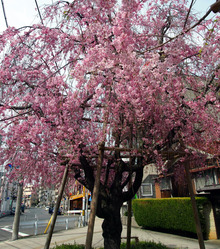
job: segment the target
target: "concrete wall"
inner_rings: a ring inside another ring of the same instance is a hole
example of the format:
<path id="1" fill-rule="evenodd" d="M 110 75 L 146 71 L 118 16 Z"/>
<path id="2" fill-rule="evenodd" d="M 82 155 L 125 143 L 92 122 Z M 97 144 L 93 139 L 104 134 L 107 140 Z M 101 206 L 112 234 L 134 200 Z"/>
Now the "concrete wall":
<path id="1" fill-rule="evenodd" d="M 134 227 L 140 227 L 135 220 L 135 219 L 133 216 L 131 219 L 131 226 Z M 122 225 L 127 225 L 127 216 L 122 216 L 121 221 L 122 219 Z"/>
<path id="2" fill-rule="evenodd" d="M 211 208 L 209 215 L 209 224 L 210 230 L 209 234 L 208 239 L 211 240 L 217 239 L 217 235 L 215 223 L 213 209 Z"/>

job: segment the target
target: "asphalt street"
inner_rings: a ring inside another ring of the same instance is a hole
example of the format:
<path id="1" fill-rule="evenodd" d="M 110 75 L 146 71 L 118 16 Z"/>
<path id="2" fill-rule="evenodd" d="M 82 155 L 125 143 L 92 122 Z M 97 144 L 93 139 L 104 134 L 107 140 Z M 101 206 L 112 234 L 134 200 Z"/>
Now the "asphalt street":
<path id="1" fill-rule="evenodd" d="M 26 237 L 32 235 L 34 235 L 43 234 L 51 217 L 51 215 L 45 209 L 41 208 L 29 208 L 31 209 L 26 209 L 24 213 L 22 213 L 20 217 L 20 221 L 19 236 L 22 237 Z M 74 228 L 78 226 L 78 222 L 79 216 L 58 215 L 54 231 L 60 231 Z M 12 228 L 14 217 L 13 215 L 11 215 L 0 218 L 0 241 L 11 239 L 12 233 Z"/>

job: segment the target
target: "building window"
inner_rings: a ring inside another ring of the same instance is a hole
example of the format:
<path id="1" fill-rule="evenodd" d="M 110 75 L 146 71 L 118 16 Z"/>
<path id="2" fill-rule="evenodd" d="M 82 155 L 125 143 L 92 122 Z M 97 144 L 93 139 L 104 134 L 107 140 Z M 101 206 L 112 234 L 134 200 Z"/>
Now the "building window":
<path id="1" fill-rule="evenodd" d="M 207 186 L 211 186 L 215 184 L 215 180 L 214 173 L 213 171 L 207 171 L 202 174 L 197 176 L 195 179 L 196 186 L 196 190 L 198 190 L 202 189 L 202 188 Z"/>
<path id="2" fill-rule="evenodd" d="M 163 179 L 159 179 L 161 180 L 160 183 L 160 189 L 163 190 L 171 190 L 171 187 L 170 178 L 161 178 Z"/>
<path id="3" fill-rule="evenodd" d="M 141 192 L 142 196 L 153 196 L 153 191 L 152 184 L 150 183 L 143 183 L 141 186 Z"/>

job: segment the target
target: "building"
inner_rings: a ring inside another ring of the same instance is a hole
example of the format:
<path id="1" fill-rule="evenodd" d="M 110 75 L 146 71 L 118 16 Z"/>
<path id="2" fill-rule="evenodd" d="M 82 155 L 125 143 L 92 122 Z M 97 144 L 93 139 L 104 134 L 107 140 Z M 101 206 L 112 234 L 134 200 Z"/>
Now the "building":
<path id="1" fill-rule="evenodd" d="M 5 165 L 1 165 L 3 166 L 0 166 L 0 212 L 3 213 L 10 213 L 12 209 L 12 207 L 16 205 L 17 191 L 17 183 L 15 182 L 9 182 L 8 178 L 6 174 L 7 173 L 5 167 Z"/>
<path id="2" fill-rule="evenodd" d="M 144 170 L 143 179 L 141 186 L 137 194 L 139 198 L 156 198 L 156 187 L 157 187 L 155 183 L 155 179 L 157 179 L 158 175 L 158 170 L 155 164 L 150 164 L 146 166 L 145 166 Z"/>
<path id="3" fill-rule="evenodd" d="M 53 186 L 51 188 L 47 187 L 40 187 L 37 192 L 38 200 L 38 205 L 42 206 L 46 207 L 44 206 L 49 206 L 53 207 L 55 205 L 58 194 L 58 190 Z"/>
<path id="4" fill-rule="evenodd" d="M 213 217 L 213 222 L 211 219 L 210 223 L 213 224 L 213 230 L 215 230 L 212 235 L 212 239 L 220 239 L 220 167 L 218 159 L 208 159 L 204 167 L 199 167 L 196 165 L 190 165 L 190 170 L 192 182 L 194 193 L 197 196 L 206 196 L 210 201 L 212 206 L 211 215 L 210 217 Z M 185 178 L 185 172 L 182 167 L 182 180 L 175 179 L 175 174 L 174 169 L 175 165 L 168 170 L 168 172 L 166 175 L 160 174 L 155 180 L 156 198 L 163 198 L 191 196 L 189 194 L 187 182 Z"/>

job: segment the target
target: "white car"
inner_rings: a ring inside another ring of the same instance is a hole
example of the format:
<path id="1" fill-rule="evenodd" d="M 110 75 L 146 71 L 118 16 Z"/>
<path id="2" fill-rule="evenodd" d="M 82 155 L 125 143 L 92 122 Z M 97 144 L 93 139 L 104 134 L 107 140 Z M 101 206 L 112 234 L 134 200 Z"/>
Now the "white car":
<path id="1" fill-rule="evenodd" d="M 47 212 L 49 210 L 49 206 L 46 206 L 45 209 Z"/>

